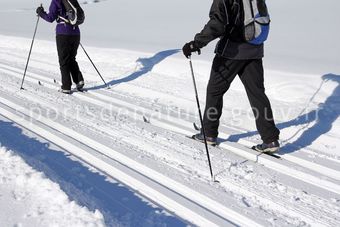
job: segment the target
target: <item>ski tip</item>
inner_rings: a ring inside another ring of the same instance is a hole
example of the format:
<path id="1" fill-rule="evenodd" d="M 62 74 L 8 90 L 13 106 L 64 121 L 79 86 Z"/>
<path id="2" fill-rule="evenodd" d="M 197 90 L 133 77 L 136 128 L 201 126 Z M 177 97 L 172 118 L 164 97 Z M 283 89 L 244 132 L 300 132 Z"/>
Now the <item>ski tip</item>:
<path id="1" fill-rule="evenodd" d="M 219 184 L 220 182 L 221 181 L 217 180 L 215 174 L 212 178 L 212 182 L 217 183 Z"/>
<path id="2" fill-rule="evenodd" d="M 193 123 L 193 126 L 196 131 L 200 131 L 201 130 L 199 126 L 195 123 Z"/>
<path id="3" fill-rule="evenodd" d="M 144 115 L 143 117 L 143 121 L 146 123 L 150 123 L 150 119 L 149 121 Z"/>

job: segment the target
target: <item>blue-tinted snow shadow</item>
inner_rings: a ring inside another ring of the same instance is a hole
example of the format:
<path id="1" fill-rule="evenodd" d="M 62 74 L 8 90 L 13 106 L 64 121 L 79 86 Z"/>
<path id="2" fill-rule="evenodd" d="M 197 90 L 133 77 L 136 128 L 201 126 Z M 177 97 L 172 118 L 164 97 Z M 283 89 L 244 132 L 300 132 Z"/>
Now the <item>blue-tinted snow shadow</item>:
<path id="1" fill-rule="evenodd" d="M 161 62 L 165 59 L 179 52 L 181 50 L 177 49 L 173 49 L 171 50 L 167 50 L 156 53 L 155 55 L 149 58 L 141 58 L 137 59 L 136 63 L 141 65 L 141 68 L 129 75 L 123 78 L 115 80 L 106 83 L 110 86 L 113 86 L 118 85 L 123 83 L 127 83 L 136 79 L 148 73 L 149 72 L 151 72 L 155 65 L 159 64 Z M 101 86 L 96 86 L 85 89 L 87 90 L 96 90 L 106 88 L 106 86 L 104 85 L 99 85 Z"/>
<path id="2" fill-rule="evenodd" d="M 277 124 L 277 127 L 281 130 L 293 126 L 308 124 L 313 124 L 312 128 L 307 126 L 302 129 L 302 134 L 294 142 L 286 144 L 280 151 L 282 154 L 287 153 L 291 153 L 298 149 L 304 148 L 309 146 L 322 135 L 325 134 L 331 130 L 333 124 L 340 115 L 340 76 L 333 74 L 327 74 L 322 77 L 324 83 L 328 81 L 333 81 L 338 83 L 337 87 L 334 89 L 332 94 L 326 99 L 324 103 L 319 104 L 318 108 L 289 121 Z M 257 130 L 240 134 L 232 135 L 224 141 L 238 142 L 242 138 L 253 136 L 258 134 Z M 314 96 L 321 90 L 321 86 L 320 88 Z"/>
<path id="3" fill-rule="evenodd" d="M 97 173 L 91 172 L 87 167 L 83 166 L 80 162 L 71 160 L 70 156 L 58 150 L 49 148 L 49 144 L 40 142 L 37 139 L 26 136 L 21 129 L 12 123 L 0 120 L 0 141 L 1 145 L 13 151 L 20 156 L 32 167 L 38 171 L 42 172 L 51 180 L 59 184 L 61 188 L 68 196 L 71 200 L 76 201 L 79 205 L 88 207 L 92 211 L 98 209 L 104 215 L 106 226 L 115 226 L 119 225 L 126 226 L 187 226 L 183 221 L 175 217 L 166 215 L 162 213 L 162 209 L 152 207 L 135 195 L 134 192 L 122 186 L 118 183 L 114 183 L 107 181 L 105 177 Z"/>

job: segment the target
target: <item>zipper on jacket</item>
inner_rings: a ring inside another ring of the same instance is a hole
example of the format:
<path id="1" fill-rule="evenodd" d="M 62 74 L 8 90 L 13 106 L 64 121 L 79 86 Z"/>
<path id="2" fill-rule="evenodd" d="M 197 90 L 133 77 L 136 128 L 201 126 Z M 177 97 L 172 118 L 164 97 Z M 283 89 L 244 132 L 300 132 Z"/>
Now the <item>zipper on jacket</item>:
<path id="1" fill-rule="evenodd" d="M 223 50 L 222 52 L 222 56 L 224 56 L 228 45 L 229 45 L 230 39 L 230 37 L 234 30 L 236 25 L 236 23 L 238 20 L 240 16 L 240 7 L 239 3 L 236 2 L 238 1 L 234 1 L 233 4 L 235 4 L 235 2 L 238 6 L 238 10 L 237 15 L 234 22 L 234 26 L 230 29 L 229 34 L 229 36 L 227 40 Z M 224 0 L 223 2 L 225 3 Z M 228 17 L 229 19 L 229 14 Z M 226 8 L 226 5 L 225 6 Z"/>

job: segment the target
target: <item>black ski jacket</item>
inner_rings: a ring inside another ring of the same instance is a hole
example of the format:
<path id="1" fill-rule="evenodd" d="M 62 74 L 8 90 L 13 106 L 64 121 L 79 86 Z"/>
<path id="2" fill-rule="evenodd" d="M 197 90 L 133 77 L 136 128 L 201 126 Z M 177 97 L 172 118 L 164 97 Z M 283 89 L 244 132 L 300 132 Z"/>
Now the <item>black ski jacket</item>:
<path id="1" fill-rule="evenodd" d="M 242 23 L 243 25 L 243 8 L 241 0 L 214 0 L 209 15 L 210 19 L 201 32 L 196 35 L 194 40 L 197 47 L 202 48 L 215 39 L 220 38 L 215 50 L 216 54 L 226 58 L 239 60 L 252 59 L 258 59 L 262 58 L 264 54 L 263 45 L 253 45 L 244 41 Z"/>

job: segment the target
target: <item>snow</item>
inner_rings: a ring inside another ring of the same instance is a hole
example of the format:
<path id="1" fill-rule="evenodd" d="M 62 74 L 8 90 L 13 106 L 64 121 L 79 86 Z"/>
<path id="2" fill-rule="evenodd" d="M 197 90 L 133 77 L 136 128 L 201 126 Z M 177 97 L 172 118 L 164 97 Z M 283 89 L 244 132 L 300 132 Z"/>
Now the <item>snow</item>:
<path id="1" fill-rule="evenodd" d="M 184 43 L 193 39 L 194 34 L 200 31 L 208 19 L 208 13 L 211 4 L 211 0 L 202 0 L 198 3 L 194 0 L 176 0 L 168 1 L 150 0 L 146 1 L 134 0 L 127 1 L 121 0 L 107 0 L 99 3 L 83 5 L 86 12 L 86 22 L 82 27 L 82 41 L 85 45 L 135 50 L 153 53 L 160 50 L 181 48 Z M 270 38 L 266 45 L 266 54 L 265 63 L 267 68 L 292 72 L 313 73 L 327 73 L 340 71 L 339 61 L 340 57 L 340 45 L 336 45 L 340 39 L 340 32 L 337 28 L 340 16 L 335 10 L 340 7 L 337 0 L 325 0 L 322 5 L 316 0 L 301 0 L 297 1 L 277 0 L 267 2 L 271 14 L 272 22 Z M 4 23 L 0 25 L 1 34 L 20 36 L 31 38 L 36 19 L 34 11 L 41 2 L 47 10 L 50 0 L 31 1 L 17 0 L 2 0 L 2 8 L 0 12 L 0 21 L 6 21 L 10 18 L 11 23 Z M 40 23 L 37 39 L 54 40 L 54 24 Z M 215 41 L 203 50 L 200 59 L 212 60 Z"/>
<path id="2" fill-rule="evenodd" d="M 205 216 L 193 204 L 185 206 L 181 199 L 172 195 L 167 205 L 160 196 L 160 186 L 154 186 L 154 197 L 130 182 L 123 182 L 121 176 L 112 176 L 93 161 L 86 162 L 81 157 L 75 158 L 77 152 L 99 152 L 96 158 L 106 155 L 115 161 L 134 160 L 136 165 L 122 163 L 155 182 L 161 181 L 158 174 L 177 183 L 165 186 L 181 196 L 185 194 L 200 206 L 214 210 L 201 200 L 206 197 L 216 204 L 215 211 L 220 217 L 240 223 L 251 220 L 256 224 L 266 226 L 338 226 L 340 222 L 340 142 L 340 96 L 339 40 L 340 32 L 336 28 L 340 15 L 334 11 L 340 3 L 330 0 L 316 7 L 306 7 L 317 4 L 315 0 L 302 0 L 292 3 L 281 0 L 268 2 L 272 17 L 272 32 L 266 47 L 266 91 L 273 107 L 276 122 L 281 131 L 282 150 L 279 154 L 284 160 L 274 160 L 265 156 L 258 156 L 246 148 L 260 140 L 242 83 L 236 78 L 224 100 L 224 111 L 221 121 L 221 147 L 210 149 L 214 173 L 221 184 L 211 183 L 204 146 L 182 136 L 194 133 L 191 122 L 199 122 L 188 63 L 179 50 L 184 43 L 191 40 L 207 20 L 210 1 L 155 1 L 133 1 L 111 0 L 83 5 L 87 15 L 86 23 L 81 27 L 83 44 L 111 88 L 106 89 L 81 49 L 78 58 L 89 92 L 65 96 L 56 92 L 59 86 L 60 76 L 54 37 L 54 26 L 41 21 L 25 84 L 26 91 L 18 91 L 36 18 L 31 2 L 16 0 L 4 0 L 0 14 L 0 19 L 5 22 L 10 14 L 12 21 L 0 24 L 0 143 L 12 151 L 1 150 L 1 160 L 6 159 L 25 161 L 31 166 L 29 171 L 18 170 L 11 183 L 3 184 L 0 209 L 10 200 L 19 208 L 0 215 L 0 224 L 13 225 L 44 226 L 47 220 L 72 221 L 69 225 L 85 224 L 94 225 L 134 224 L 184 226 L 190 212 L 204 220 L 203 215 L 216 224 L 220 221 L 215 215 Z M 213 54 L 214 42 L 204 49 L 202 56 L 192 56 L 202 108 Z M 15 181 L 36 187 L 38 180 L 48 181 L 49 187 L 33 188 L 51 204 L 48 208 L 30 203 L 34 190 L 14 189 Z M 53 185 L 62 196 L 38 191 L 50 189 Z M 23 211 L 37 215 L 33 220 L 23 219 Z M 25 114 L 26 125 L 30 130 L 24 129 L 24 123 L 17 119 Z M 233 218 L 224 213 L 229 209 L 237 214 Z M 201 196 L 190 197 L 190 190 L 195 190 Z M 11 164 L 8 170 L 1 165 L 2 171 L 9 171 L 18 165 Z M 52 218 L 48 210 L 60 209 Z M 59 161 L 64 168 L 72 167 L 68 173 L 61 170 Z M 143 123 L 143 115 L 150 119 L 150 124 Z M 181 207 L 185 212 L 176 212 L 173 206 Z M 29 148 L 21 142 L 14 142 L 16 137 L 21 138 Z M 128 208 L 120 210 L 118 204 L 123 204 Z M 51 134 L 51 138 L 45 135 L 41 129 Z M 4 218 L 13 215 L 10 223 Z M 63 219 L 68 210 L 71 217 Z M 132 173 L 127 170 L 126 175 L 133 177 Z M 46 9 L 49 0 L 43 2 Z M 9 121 L 10 114 L 15 124 Z M 6 177 L 9 172 L 1 172 Z M 19 203 L 14 198 L 22 198 Z M 88 178 L 95 179 L 87 183 Z M 107 196 L 116 193 L 116 197 Z"/>
<path id="3" fill-rule="evenodd" d="M 102 144 L 115 149 L 137 161 L 185 184 L 196 188 L 200 192 L 224 200 L 226 205 L 232 194 L 234 209 L 246 209 L 247 215 L 256 216 L 257 221 L 266 225 L 299 225 L 331 222 L 336 225 L 339 210 L 338 197 L 336 189 L 337 182 L 327 178 L 327 172 L 320 176 L 308 170 L 304 183 L 272 170 L 246 162 L 238 157 L 213 149 L 211 150 L 213 166 L 221 186 L 209 188 L 205 183 L 209 178 L 205 154 L 200 145 L 186 140 L 175 133 L 144 124 L 138 110 L 147 113 L 143 108 L 149 109 L 155 116 L 150 118 L 152 125 L 156 123 L 154 117 L 171 112 L 181 110 L 187 123 L 182 125 L 185 133 L 191 120 L 196 117 L 195 101 L 191 89 L 189 72 L 186 61 L 178 59 L 177 54 L 169 55 L 170 52 L 163 52 L 158 55 L 124 50 L 88 47 L 88 51 L 97 62 L 105 78 L 113 87 L 109 90 L 100 88 L 101 81 L 84 55 L 79 53 L 79 60 L 90 91 L 86 94 L 76 93 L 69 98 L 55 92 L 59 85 L 53 83 L 53 78 L 58 80 L 59 76 L 55 50 L 46 53 L 52 42 L 38 40 L 33 53 L 24 93 L 18 93 L 15 88 L 21 77 L 20 65 L 24 64 L 25 58 L 20 55 L 28 40 L 20 38 L 2 36 L 0 45 L 4 51 L 0 54 L 1 60 L 2 80 L 7 87 L 0 85 L 10 96 L 2 92 L 2 97 L 13 101 L 33 112 L 39 112 L 57 123 L 48 123 L 55 128 L 59 123 L 76 132 L 98 141 Z M 305 125 L 296 124 L 295 119 L 308 103 L 306 111 L 319 107 L 319 103 L 328 103 L 328 96 L 336 96 L 336 76 L 327 76 L 330 80 L 324 83 L 318 91 L 323 78 L 315 75 L 309 81 L 304 80 L 309 75 L 284 73 L 286 77 L 290 77 L 293 85 L 303 80 L 307 92 L 299 92 L 300 99 L 290 96 L 291 100 L 282 100 L 279 93 L 291 88 L 281 83 L 282 71 L 269 71 L 271 76 L 268 83 L 280 89 L 271 88 L 268 93 L 273 101 L 274 108 L 282 111 L 283 115 L 277 114 L 277 119 L 283 132 L 282 138 L 285 142 L 284 151 L 303 146 L 298 133 L 292 138 L 293 133 L 303 130 Z M 328 124 L 334 124 L 329 134 L 319 134 L 318 130 L 310 130 L 316 137 L 312 147 L 316 151 L 309 150 L 294 151 L 293 158 L 301 157 L 308 161 L 308 155 L 314 155 L 312 162 L 320 163 L 338 171 L 339 154 L 335 151 L 339 141 L 330 149 L 324 149 L 322 142 L 336 135 L 339 124 L 330 120 Z M 243 114 L 248 111 L 248 106 L 240 84 L 236 81 L 226 98 L 225 113 L 233 112 L 233 105 Z M 258 136 L 251 132 L 254 123 L 252 118 L 245 118 L 241 114 L 243 121 L 233 125 L 236 132 L 229 139 L 236 141 L 243 139 L 256 142 Z M 198 78 L 199 94 L 203 94 L 208 75 L 209 63 L 196 61 L 194 65 L 196 70 L 201 69 Z M 227 128 L 237 118 L 224 113 L 223 127 Z M 314 181 L 313 176 L 317 180 L 327 179 L 325 182 L 312 186 L 308 185 L 308 181 Z M 90 139 L 82 139 L 91 147 Z M 38 78 L 44 86 L 37 85 Z M 298 167 L 294 172 L 299 172 L 302 167 Z M 283 207 L 289 207 L 289 211 L 285 211 Z M 239 127 L 246 132 L 244 136 Z M 287 90 L 287 95 L 293 91 Z M 275 222 L 269 219 L 274 217 Z"/>
<path id="4" fill-rule="evenodd" d="M 86 207 L 81 207 L 73 201 L 70 201 L 67 195 L 60 189 L 59 185 L 51 181 L 42 173 L 35 170 L 31 167 L 21 158 L 13 152 L 1 147 L 0 150 L 0 203 L 1 205 L 0 220 L 2 226 L 104 226 L 104 219 L 102 214 L 97 210 L 93 212 L 89 211 Z"/>
<path id="5" fill-rule="evenodd" d="M 97 170 L 64 151 L 59 147 L 34 134 L 26 129 L 23 129 L 0 116 L 0 126 L 2 130 L 0 136 L 2 145 L 9 148 L 19 155 L 31 166 L 35 169 L 43 173 L 63 190 L 66 195 L 72 203 L 76 203 L 94 212 L 99 209 L 105 221 L 105 225 L 112 226 L 118 226 L 135 225 L 139 223 L 146 225 L 150 224 L 154 225 L 185 226 L 182 222 L 171 215 L 162 209 L 160 209 L 148 200 L 144 198 L 120 184 L 117 181 L 102 174 Z M 31 225 L 24 221 L 23 224 L 28 224 L 28 226 L 44 226 L 43 224 L 39 225 Z M 68 142 L 64 141 L 62 147 Z M 39 129 L 40 133 L 44 129 Z M 62 214 L 57 216 L 62 218 Z M 46 197 L 50 196 L 47 193 Z M 80 149 L 79 144 L 77 148 Z"/>

